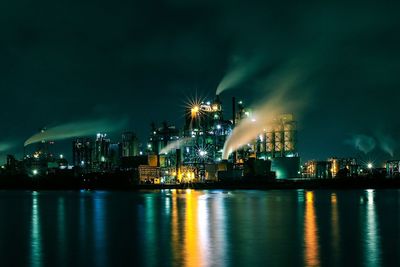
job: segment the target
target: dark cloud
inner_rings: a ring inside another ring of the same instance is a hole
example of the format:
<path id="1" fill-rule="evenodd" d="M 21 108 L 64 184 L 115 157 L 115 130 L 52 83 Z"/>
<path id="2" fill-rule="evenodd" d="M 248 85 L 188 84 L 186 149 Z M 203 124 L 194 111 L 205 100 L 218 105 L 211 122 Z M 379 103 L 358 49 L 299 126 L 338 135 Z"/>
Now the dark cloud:
<path id="1" fill-rule="evenodd" d="M 308 158 L 318 158 L 333 155 L 348 155 L 355 151 L 343 143 L 351 133 L 370 133 L 379 128 L 383 135 L 391 137 L 396 142 L 400 128 L 396 115 L 399 81 L 397 72 L 400 67 L 398 4 L 394 2 L 370 1 L 273 1 L 186 1 L 180 0 L 158 1 L 39 1 L 18 0 L 0 2 L 0 75 L 1 105 L 0 119 L 3 125 L 0 140 L 24 140 L 42 126 L 114 116 L 130 117 L 130 125 L 144 139 L 150 122 L 167 120 L 182 124 L 182 101 L 196 90 L 212 96 L 221 80 L 236 59 L 264 58 L 261 68 L 234 90 L 223 95 L 223 99 L 228 104 L 230 95 L 242 96 L 251 104 L 266 91 L 257 91 L 259 85 L 294 59 L 299 60 L 298 67 L 312 69 L 298 89 L 300 93 L 312 95 L 311 101 L 299 119 L 299 144 L 301 154 Z"/>

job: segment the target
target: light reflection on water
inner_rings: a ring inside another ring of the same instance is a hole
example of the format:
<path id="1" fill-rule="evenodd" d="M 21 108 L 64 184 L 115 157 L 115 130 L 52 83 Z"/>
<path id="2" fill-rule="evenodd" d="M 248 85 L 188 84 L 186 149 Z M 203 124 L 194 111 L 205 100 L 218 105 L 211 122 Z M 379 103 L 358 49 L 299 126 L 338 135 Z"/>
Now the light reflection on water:
<path id="1" fill-rule="evenodd" d="M 337 194 L 332 192 L 331 197 L 331 224 L 332 224 L 331 228 L 332 234 L 331 233 L 332 239 L 332 246 L 333 254 L 336 256 L 333 261 L 334 265 L 337 265 L 339 261 L 340 255 L 340 235 L 339 216 L 338 205 Z"/>
<path id="2" fill-rule="evenodd" d="M 154 253 L 157 245 L 156 240 L 156 226 L 157 228 L 155 215 L 156 211 L 155 207 L 154 207 L 156 199 L 153 195 L 150 195 L 145 198 L 145 205 L 144 209 L 145 213 L 145 221 L 143 226 L 143 230 L 144 230 L 146 234 L 145 238 L 146 238 L 146 255 L 147 260 L 146 262 L 146 266 L 154 266 L 157 255 Z"/>
<path id="3" fill-rule="evenodd" d="M 380 251 L 380 243 L 379 224 L 377 219 L 376 210 L 375 195 L 375 191 L 370 189 L 371 190 L 366 190 L 366 197 L 365 216 L 366 216 L 365 221 L 365 239 L 364 243 L 365 249 L 365 266 L 381 266 Z"/>
<path id="4" fill-rule="evenodd" d="M 106 193 L 95 193 L 93 199 L 94 204 L 93 225 L 92 227 L 94 239 L 95 263 L 96 266 L 106 266 L 107 254 L 106 248 L 108 244 L 107 243 L 107 231 L 106 233 L 107 214 L 106 216 L 107 210 L 105 205 L 106 199 Z"/>
<path id="5" fill-rule="evenodd" d="M 58 237 L 57 243 L 58 241 L 58 252 L 60 260 L 60 265 L 58 266 L 66 266 L 66 241 L 65 220 L 65 199 L 61 196 L 58 200 L 58 211 L 57 215 Z"/>
<path id="6" fill-rule="evenodd" d="M 32 192 L 32 200 L 31 223 L 31 239 L 30 243 L 31 251 L 31 258 L 30 262 L 32 267 L 38 267 L 42 266 L 42 240 L 41 227 L 40 223 L 41 223 L 39 206 L 38 193 L 36 192 Z"/>
<path id="7" fill-rule="evenodd" d="M 17 192 L 10 196 L 0 192 L 0 214 L 3 218 L 10 213 L 6 208 L 22 201 L 28 202 L 28 213 L 15 209 L 10 220 L 23 222 L 20 231 L 28 234 L 9 239 L 5 220 L 0 221 L 0 248 L 18 248 L 20 266 L 25 262 L 30 266 L 124 266 L 124 261 L 133 266 L 304 266 L 338 266 L 342 265 L 397 266 L 400 261 L 400 242 L 399 238 L 400 219 L 396 211 L 400 211 L 400 190 L 330 191 L 263 191 L 185 190 L 164 190 L 142 192 Z M 5 252 L 0 251 L 1 258 L 7 259 Z M 3 261 L 2 266 L 17 265 Z"/>
<path id="8" fill-rule="evenodd" d="M 314 204 L 314 192 L 308 191 L 306 194 L 306 200 L 304 228 L 305 258 L 305 265 L 312 267 L 316 266 L 320 266 L 319 251 L 319 244 L 318 227 L 316 221 L 317 220 L 316 215 Z"/>

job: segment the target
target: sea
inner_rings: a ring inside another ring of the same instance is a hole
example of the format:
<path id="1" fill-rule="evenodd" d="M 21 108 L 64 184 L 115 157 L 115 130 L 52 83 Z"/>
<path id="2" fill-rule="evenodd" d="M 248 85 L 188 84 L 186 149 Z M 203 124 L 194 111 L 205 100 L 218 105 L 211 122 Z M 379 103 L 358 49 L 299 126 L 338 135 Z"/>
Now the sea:
<path id="1" fill-rule="evenodd" d="M 400 190 L 209 190 L 154 190 L 125 192 L 111 191 L 0 191 L 0 266 L 191 266 L 400 266 Z"/>

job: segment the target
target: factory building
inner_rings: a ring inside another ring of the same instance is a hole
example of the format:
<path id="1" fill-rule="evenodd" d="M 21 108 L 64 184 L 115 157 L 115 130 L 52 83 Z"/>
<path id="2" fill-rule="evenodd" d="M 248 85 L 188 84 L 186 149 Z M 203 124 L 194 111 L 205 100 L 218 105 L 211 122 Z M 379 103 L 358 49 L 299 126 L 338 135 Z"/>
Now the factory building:
<path id="1" fill-rule="evenodd" d="M 386 171 L 387 177 L 391 178 L 395 178 L 400 177 L 400 160 L 390 160 L 386 162 Z"/>
<path id="2" fill-rule="evenodd" d="M 247 159 L 254 158 L 267 160 L 271 160 L 272 164 L 271 170 L 275 172 L 277 179 L 281 179 L 296 178 L 300 177 L 300 159 L 297 152 L 297 134 L 296 123 L 293 114 L 281 114 L 276 117 L 271 125 L 266 125 L 264 130 L 256 136 L 254 140 L 245 145 L 231 156 L 236 164 L 244 164 Z M 239 103 L 234 103 L 236 112 L 235 115 L 235 120 L 237 124 L 244 119 L 250 119 L 255 121 L 251 109 L 245 107 L 242 101 L 237 102 Z"/>
<path id="3" fill-rule="evenodd" d="M 138 156 L 139 154 L 139 142 L 137 136 L 132 132 L 126 132 L 122 134 L 122 157 L 131 157 Z"/>
<path id="4" fill-rule="evenodd" d="M 164 122 L 161 127 L 157 128 L 155 124 L 151 124 L 151 132 L 147 148 L 147 153 L 149 154 L 153 154 L 157 155 L 161 153 L 163 149 L 180 138 L 180 132 L 176 127 L 172 125 L 168 125 L 168 123 Z"/>
<path id="5" fill-rule="evenodd" d="M 66 165 L 65 159 L 62 159 L 62 162 L 54 156 L 54 148 L 55 142 L 51 140 L 41 140 L 41 141 L 24 147 L 24 157 L 23 162 L 24 168 L 28 175 L 32 176 L 48 174 L 49 169 L 58 168 Z M 46 128 L 40 129 L 40 133 L 43 134 L 46 132 Z"/>
<path id="6" fill-rule="evenodd" d="M 83 170 L 87 171 L 91 170 L 92 166 L 93 144 L 93 140 L 90 138 L 78 138 L 73 141 L 72 147 L 73 145 L 72 162 L 73 166 L 78 167 Z"/>
<path id="7" fill-rule="evenodd" d="M 29 158 L 43 159 L 52 158 L 54 154 L 54 148 L 55 142 L 51 140 L 44 140 L 44 139 L 38 142 L 25 146 L 24 147 L 24 157 Z M 40 134 L 45 134 L 46 130 L 46 128 L 41 128 L 40 130 Z"/>
<path id="8" fill-rule="evenodd" d="M 183 137 L 187 140 L 183 148 L 183 162 L 186 164 L 193 165 L 211 163 L 222 160 L 222 150 L 227 137 L 232 132 L 232 122 L 223 119 L 223 111 L 221 101 L 217 95 L 213 102 L 207 101 L 205 102 L 195 103 L 187 108 L 186 113 L 186 121 L 185 123 Z"/>
<path id="9" fill-rule="evenodd" d="M 102 171 L 110 168 L 110 149 L 109 151 L 111 141 L 110 140 L 105 133 L 98 133 L 95 140 L 94 145 L 92 160 L 92 164 L 93 170 L 98 171 Z"/>
<path id="10" fill-rule="evenodd" d="M 358 175 L 359 171 L 359 166 L 355 158 L 338 158 L 332 157 L 334 158 L 329 158 L 328 160 L 331 164 L 331 170 L 332 177 L 349 177 Z"/>
<path id="11" fill-rule="evenodd" d="M 276 117 L 273 123 L 272 127 L 267 128 L 271 130 L 267 130 L 260 134 L 257 139 L 257 149 L 256 149 L 258 157 L 272 158 L 277 157 L 292 157 L 297 155 L 296 134 L 297 136 L 296 125 L 293 114 L 283 114 Z"/>
<path id="12" fill-rule="evenodd" d="M 297 178 L 301 177 L 300 166 L 300 159 L 297 155 L 292 157 L 275 157 L 270 159 L 272 163 L 271 170 L 276 173 L 275 174 L 277 179 L 286 179 Z"/>
<path id="13" fill-rule="evenodd" d="M 304 164 L 303 171 L 303 178 L 332 178 L 332 174 L 331 172 L 332 166 L 331 162 L 327 161 L 322 161 L 310 160 Z"/>
<path id="14" fill-rule="evenodd" d="M 357 163 L 356 159 L 352 158 L 330 158 L 325 161 L 320 161 L 312 160 L 305 163 L 303 168 L 302 175 L 303 178 L 338 178 L 358 176 L 359 172 L 359 166 Z"/>
<path id="15" fill-rule="evenodd" d="M 122 143 L 112 143 L 109 145 L 109 149 L 108 158 L 110 168 L 114 170 L 117 169 L 121 166 L 122 151 Z"/>

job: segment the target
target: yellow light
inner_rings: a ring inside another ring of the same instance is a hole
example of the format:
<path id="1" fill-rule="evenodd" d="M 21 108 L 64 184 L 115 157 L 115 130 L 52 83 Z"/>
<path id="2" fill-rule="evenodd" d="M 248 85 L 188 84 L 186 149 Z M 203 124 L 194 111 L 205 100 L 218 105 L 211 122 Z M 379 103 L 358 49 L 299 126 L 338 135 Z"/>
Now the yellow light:
<path id="1" fill-rule="evenodd" d="M 309 202 L 313 202 L 313 192 L 308 191 L 306 194 L 306 201 Z"/>
<path id="2" fill-rule="evenodd" d="M 217 111 L 218 110 L 218 106 L 217 105 L 213 105 L 212 109 L 215 111 Z"/>
<path id="3" fill-rule="evenodd" d="M 191 109 L 192 113 L 198 113 L 199 111 L 199 106 L 195 106 Z"/>
<path id="4" fill-rule="evenodd" d="M 304 256 L 306 260 L 306 266 L 319 266 L 320 264 L 319 252 L 318 233 L 318 228 L 315 209 L 314 204 L 314 193 L 309 191 L 306 194 L 306 201 L 304 223 L 304 243 L 305 247 Z"/>

